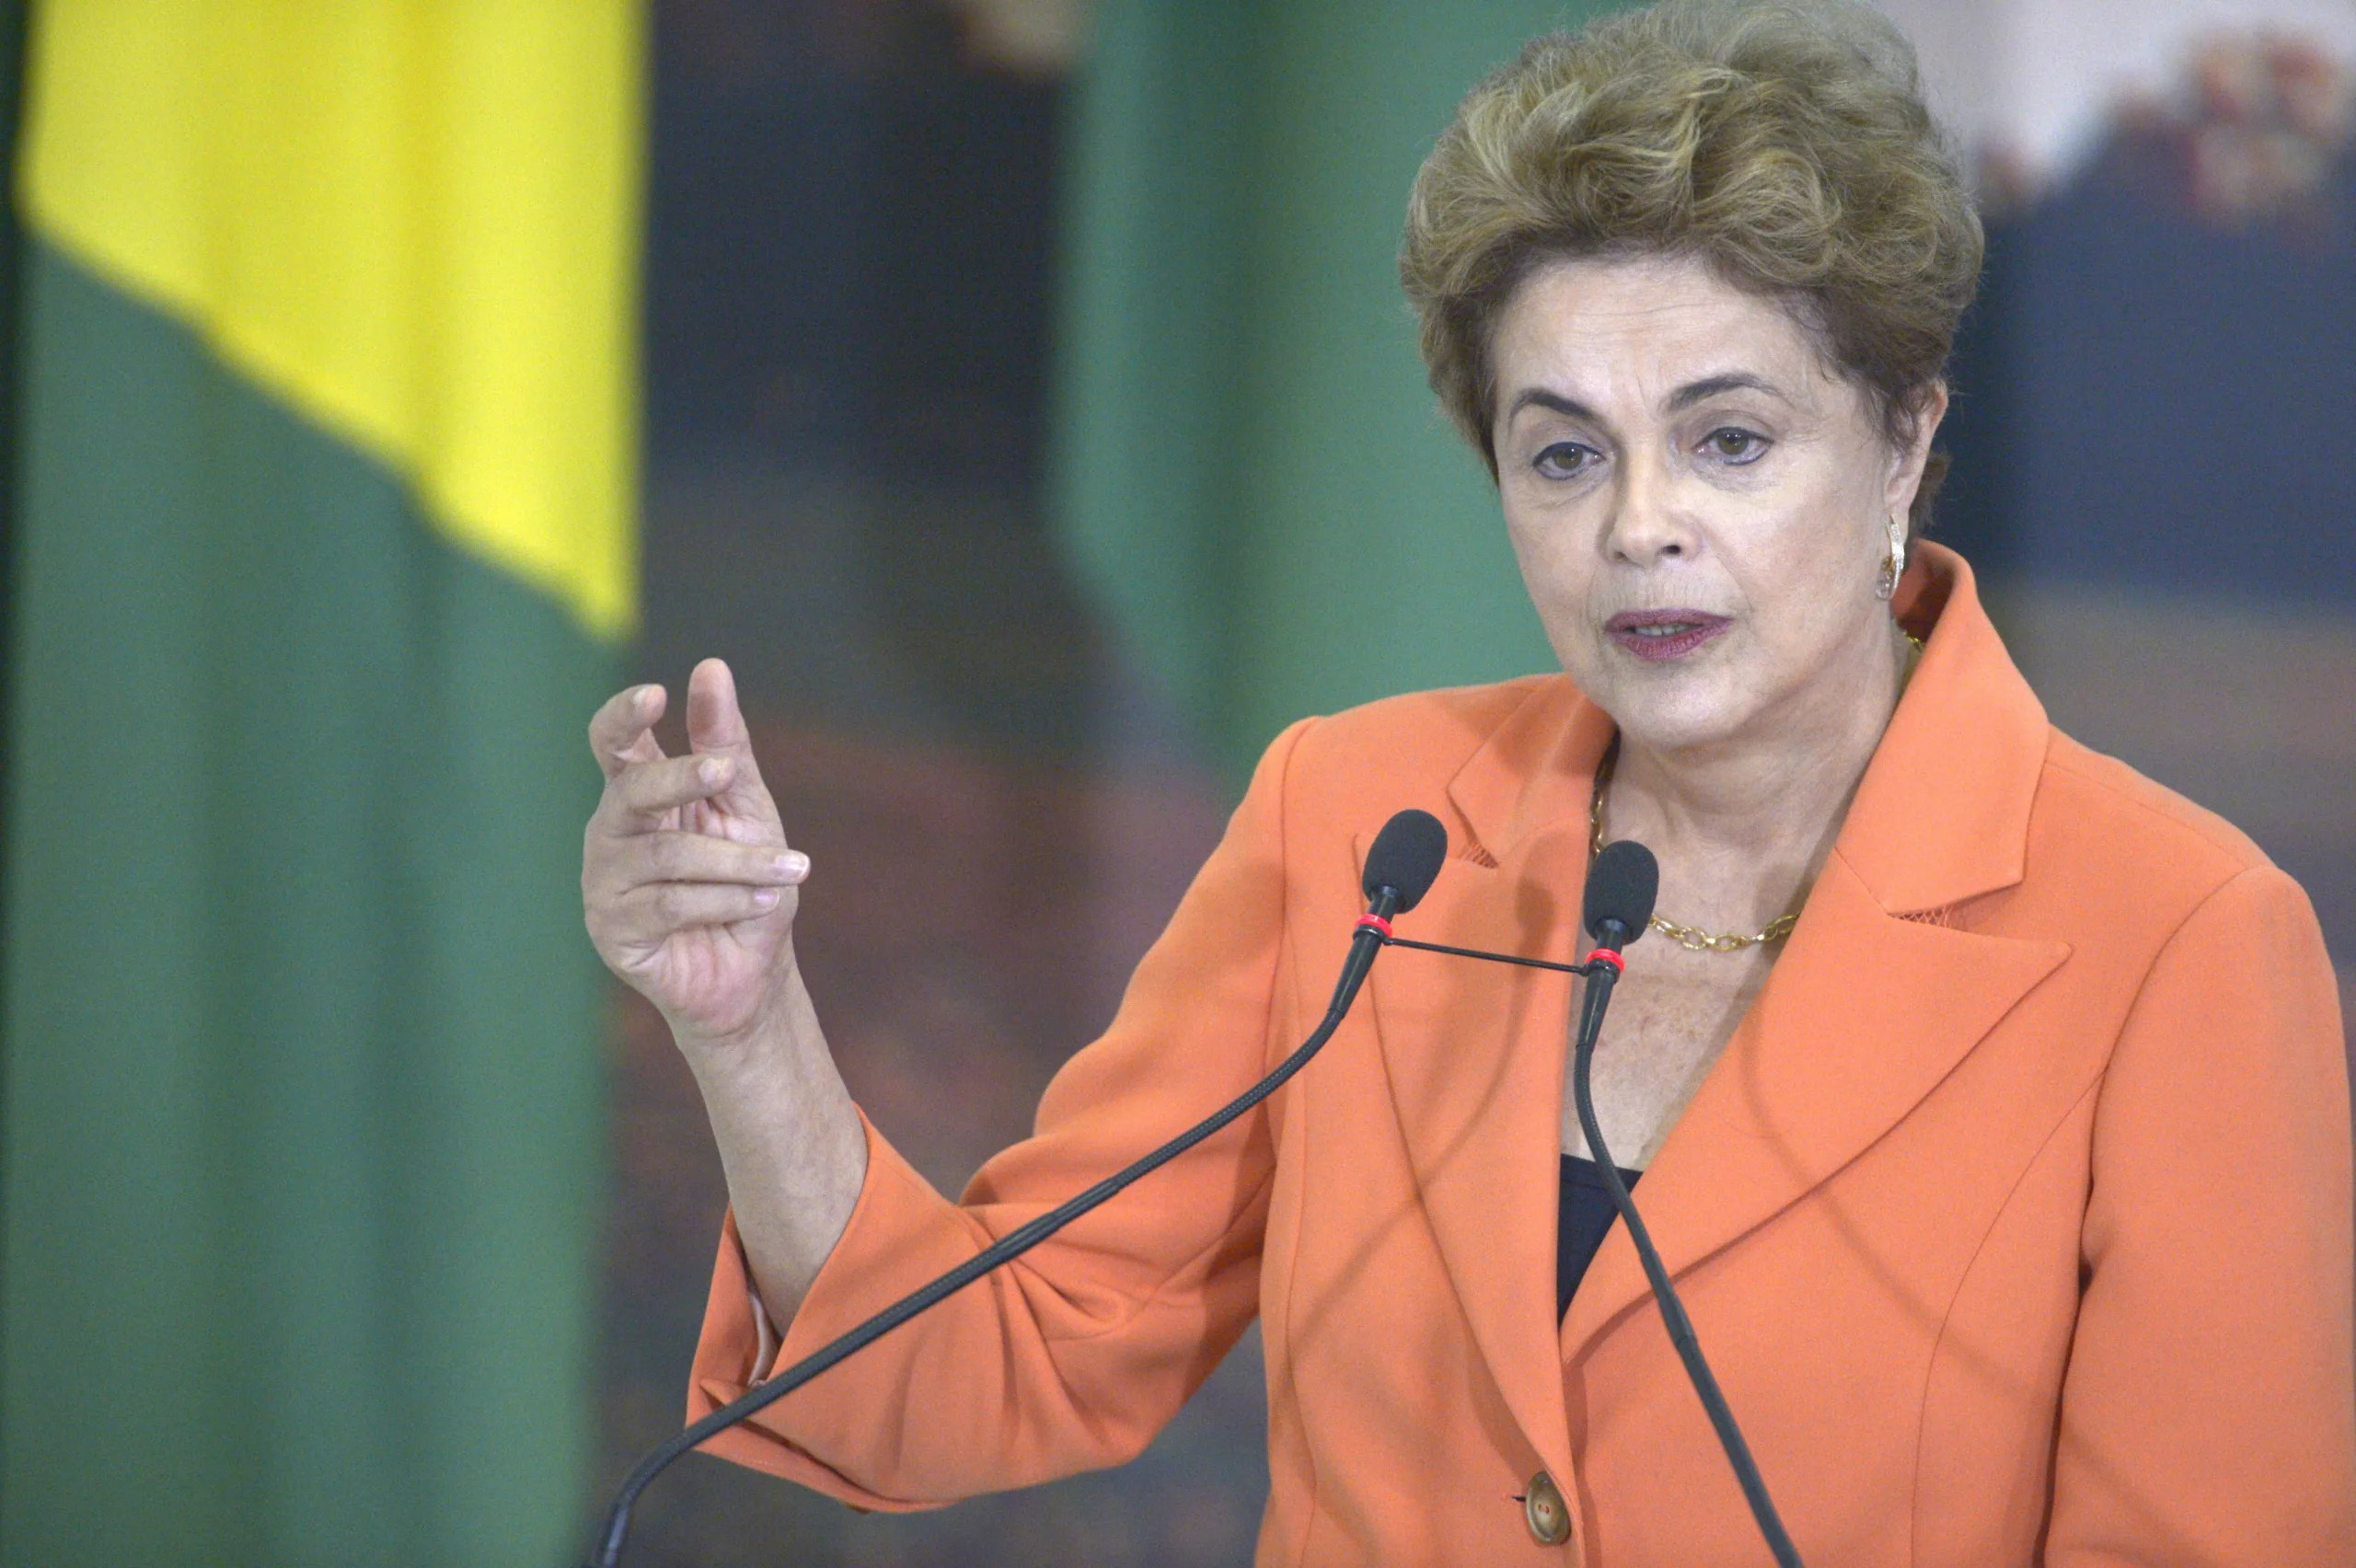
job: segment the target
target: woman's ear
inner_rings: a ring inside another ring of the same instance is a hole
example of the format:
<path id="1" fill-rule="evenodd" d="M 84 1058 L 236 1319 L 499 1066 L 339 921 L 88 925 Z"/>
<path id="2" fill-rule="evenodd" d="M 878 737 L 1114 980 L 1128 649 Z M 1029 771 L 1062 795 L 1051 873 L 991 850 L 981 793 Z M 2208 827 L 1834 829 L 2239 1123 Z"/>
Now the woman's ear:
<path id="1" fill-rule="evenodd" d="M 1922 485 L 1935 435 L 1949 405 L 1949 390 L 1944 379 L 1934 380 L 1915 393 L 1911 400 L 1910 433 L 1904 444 L 1893 452 L 1886 490 L 1885 509 L 1888 515 L 1911 519 L 1916 495 Z"/>

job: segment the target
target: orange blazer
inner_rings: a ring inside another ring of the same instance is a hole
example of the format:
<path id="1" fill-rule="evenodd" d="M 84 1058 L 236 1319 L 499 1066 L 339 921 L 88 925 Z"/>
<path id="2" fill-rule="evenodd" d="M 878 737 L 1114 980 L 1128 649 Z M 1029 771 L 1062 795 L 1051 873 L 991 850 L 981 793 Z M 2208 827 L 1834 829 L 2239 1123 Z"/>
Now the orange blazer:
<path id="1" fill-rule="evenodd" d="M 2356 1442 L 2350 1108 L 2336 983 L 2304 894 L 2234 827 L 2056 732 L 1999 642 L 1958 558 L 1924 545 L 1899 603 L 1926 649 L 1773 976 L 1646 1173 L 1637 1197 L 1789 1529 L 1810 1565 L 2344 1568 L 2356 1562 Z M 1596 1568 L 1763 1563 L 1766 1551 L 1657 1313 L 1624 1228 L 1614 1226 L 1558 1325 L 1553 1258 L 1571 982 L 1565 976 L 1392 949 L 1326 1051 L 1263 1109 L 709 1448 L 869 1509 L 916 1508 L 1122 1462 L 1140 1451 L 1257 1316 L 1265 1332 L 1272 1486 L 1257 1546 L 1260 1564 L 1577 1562 Z M 1113 1026 L 1053 1080 L 1031 1137 L 992 1159 L 952 1205 L 872 1129 L 862 1196 L 779 1353 L 788 1363 L 1225 1102 L 1297 1045 L 1322 1015 L 1357 915 L 1364 849 L 1393 811 L 1421 806 L 1449 824 L 1451 857 L 1402 936 L 1563 959 L 1576 952 L 1591 775 L 1614 725 L 1560 675 L 1401 698 L 1289 728 L 1268 751 L 1224 838 L 1135 976 Z M 691 1379 L 690 1417 L 745 1391 L 760 1352 L 745 1266 L 726 1233 Z M 1568 1539 L 1539 1541 L 1523 1502 L 1542 1472 L 1568 1501 Z"/>

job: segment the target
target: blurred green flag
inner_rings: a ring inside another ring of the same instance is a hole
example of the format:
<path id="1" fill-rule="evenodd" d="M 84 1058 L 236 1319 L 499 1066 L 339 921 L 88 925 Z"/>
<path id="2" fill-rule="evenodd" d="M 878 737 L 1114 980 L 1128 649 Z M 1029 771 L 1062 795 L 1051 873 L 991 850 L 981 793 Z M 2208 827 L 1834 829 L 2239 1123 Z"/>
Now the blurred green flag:
<path id="1" fill-rule="evenodd" d="M 11 1568 L 186 1564 L 551 1563 L 578 1542 L 586 1473 L 602 1025 L 595 963 L 578 926 L 578 836 L 596 780 L 580 736 L 634 615 L 635 313 L 645 24 L 637 0 L 52 0 L 30 10 L 14 189 L 27 239 L 16 299 L 19 382 L 6 844 L 5 1122 L 0 1128 L 0 1562 Z"/>

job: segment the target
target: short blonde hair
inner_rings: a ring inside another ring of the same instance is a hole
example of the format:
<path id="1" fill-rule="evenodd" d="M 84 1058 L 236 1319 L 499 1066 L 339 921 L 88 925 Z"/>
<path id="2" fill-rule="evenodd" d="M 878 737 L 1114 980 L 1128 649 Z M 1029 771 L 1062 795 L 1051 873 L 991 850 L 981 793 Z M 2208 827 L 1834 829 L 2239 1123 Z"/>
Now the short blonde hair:
<path id="1" fill-rule="evenodd" d="M 1816 339 L 1831 365 L 1865 390 L 1893 445 L 1913 439 L 1925 396 L 1943 375 L 1960 317 L 1975 292 L 1984 248 L 1981 225 L 1953 154 L 1923 105 L 1912 48 L 1891 22 L 1852 0 L 1736 4 L 1728 0 L 1669 0 L 1536 40 L 1469 95 L 1415 178 L 1400 260 L 1431 384 L 1445 409 L 1496 475 L 1492 335 L 1512 290 L 1538 266 L 1558 259 L 1623 255 L 1699 256 L 1735 287 L 1781 302 Z M 1934 456 L 1911 520 L 1923 528 L 1946 458 Z"/>

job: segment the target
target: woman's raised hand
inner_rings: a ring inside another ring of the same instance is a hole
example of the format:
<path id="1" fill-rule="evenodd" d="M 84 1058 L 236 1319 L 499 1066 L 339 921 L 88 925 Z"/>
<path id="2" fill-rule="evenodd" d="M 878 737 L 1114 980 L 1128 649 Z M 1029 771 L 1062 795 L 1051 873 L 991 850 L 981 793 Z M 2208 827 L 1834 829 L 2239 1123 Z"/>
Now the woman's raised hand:
<path id="1" fill-rule="evenodd" d="M 587 928 L 598 952 L 616 974 L 655 1004 L 680 1040 L 722 1043 L 745 1035 L 784 1000 L 793 963 L 790 933 L 809 859 L 789 847 L 773 801 L 760 778 L 728 666 L 711 658 L 692 671 L 687 690 L 688 755 L 667 757 L 651 732 L 667 704 L 661 686 L 632 686 L 609 699 L 590 721 L 589 742 L 606 778 L 605 793 L 584 833 L 583 886 Z"/>
<path id="2" fill-rule="evenodd" d="M 666 705 L 663 687 L 636 686 L 611 698 L 590 721 L 590 743 L 607 782 L 584 835 L 583 893 L 588 931 L 605 963 L 663 1012 L 703 1092 L 755 1284 L 774 1322 L 787 1323 L 847 1224 L 863 1183 L 867 1157 L 865 1127 L 837 1072 L 794 962 L 790 932 L 809 859 L 788 846 L 777 809 L 759 776 L 727 665 L 707 659 L 692 672 L 687 689 L 688 755 L 666 758 L 651 732 Z"/>

